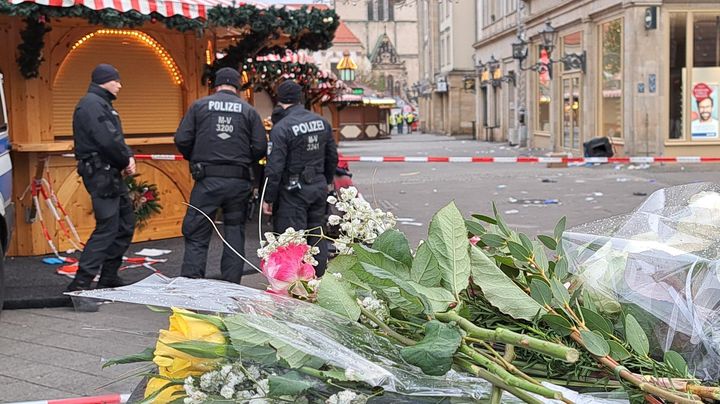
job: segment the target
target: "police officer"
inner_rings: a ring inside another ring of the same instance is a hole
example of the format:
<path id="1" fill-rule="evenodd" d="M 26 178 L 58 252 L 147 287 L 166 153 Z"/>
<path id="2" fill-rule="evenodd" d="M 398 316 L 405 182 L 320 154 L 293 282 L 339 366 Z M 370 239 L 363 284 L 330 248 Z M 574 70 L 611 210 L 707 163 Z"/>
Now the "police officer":
<path id="1" fill-rule="evenodd" d="M 90 86 L 86 95 L 78 102 L 73 115 L 73 127 L 75 154 L 78 164 L 78 171 L 91 198 L 96 223 L 96 227 L 86 244 L 80 258 L 78 270 L 74 279 L 67 288 L 68 291 L 89 289 L 94 278 L 100 272 L 97 288 L 124 286 L 124 282 L 118 277 L 118 270 L 122 262 L 123 255 L 129 246 L 134 233 L 135 215 L 122 174 L 135 174 L 136 168 L 132 152 L 125 142 L 119 116 L 112 104 L 121 88 L 119 72 L 112 66 L 107 64 L 100 64 L 92 72 Z"/>
<path id="2" fill-rule="evenodd" d="M 217 209 L 222 208 L 225 239 L 236 250 L 244 256 L 245 230 L 246 216 L 251 189 L 250 165 L 265 156 L 267 148 L 266 132 L 259 114 L 239 96 L 240 78 L 238 71 L 232 68 L 222 68 L 217 71 L 214 84 L 216 92 L 193 103 L 182 120 L 175 136 L 175 143 L 179 151 L 190 164 L 191 173 L 195 183 L 192 190 L 189 203 L 214 220 Z M 203 278 L 205 273 L 208 246 L 211 237 L 212 225 L 204 215 L 189 206 L 182 227 L 182 232 L 185 239 L 185 249 L 181 275 L 192 278 Z M 226 246 L 223 251 L 221 266 L 222 280 L 240 284 L 244 262 Z"/>
<path id="3" fill-rule="evenodd" d="M 264 214 L 273 215 L 274 232 L 281 233 L 291 226 L 297 230 L 318 228 L 312 231 L 318 235 L 325 220 L 328 185 L 332 183 L 338 160 L 336 145 L 333 138 L 331 126 L 324 118 L 307 110 L 300 103 L 303 89 L 293 81 L 284 81 L 278 88 L 277 93 L 279 109 L 273 115 L 274 125 L 271 131 L 268 153 L 268 162 L 265 171 L 268 179 L 263 206 Z M 327 264 L 327 246 L 325 240 L 310 236 L 308 243 L 319 247 L 320 252 L 316 258 L 318 262 L 315 273 L 322 277 Z"/>

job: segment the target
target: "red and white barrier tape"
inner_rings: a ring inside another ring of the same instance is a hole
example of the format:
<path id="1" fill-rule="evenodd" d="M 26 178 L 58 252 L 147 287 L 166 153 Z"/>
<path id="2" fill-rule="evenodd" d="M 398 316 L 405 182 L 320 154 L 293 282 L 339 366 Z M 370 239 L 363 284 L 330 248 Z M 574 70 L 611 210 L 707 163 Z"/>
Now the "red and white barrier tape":
<path id="1" fill-rule="evenodd" d="M 109 394 L 111 395 L 106 395 L 90 397 L 84 397 L 63 399 L 35 401 L 22 402 L 10 403 L 13 404 L 122 404 L 128 402 L 130 395 L 128 394 Z"/>
<path id="2" fill-rule="evenodd" d="M 586 158 L 580 157 L 576 158 L 572 157 L 487 157 L 431 156 L 353 156 L 345 155 L 339 159 L 346 162 L 421 163 L 542 163 L 573 163 L 578 164 L 593 163 L 633 163 L 640 164 L 663 163 L 720 163 L 720 157 L 681 156 L 675 157 L 648 157 L 644 156 L 624 157 L 590 157 Z M 135 160 L 179 161 L 184 160 L 183 155 L 164 154 L 135 154 Z M 64 154 L 65 157 L 74 157 L 74 154 Z"/>

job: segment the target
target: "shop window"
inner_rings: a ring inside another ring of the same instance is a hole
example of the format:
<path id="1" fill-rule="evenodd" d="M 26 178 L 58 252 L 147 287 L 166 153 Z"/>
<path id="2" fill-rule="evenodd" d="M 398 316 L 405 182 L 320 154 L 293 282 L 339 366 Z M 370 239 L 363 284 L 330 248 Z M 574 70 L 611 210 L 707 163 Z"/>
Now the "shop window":
<path id="1" fill-rule="evenodd" d="M 600 99 L 600 132 L 604 137 L 623 138 L 623 35 L 622 18 L 601 25 L 601 47 L 602 53 L 600 75 L 601 90 Z"/>
<path id="2" fill-rule="evenodd" d="M 669 139 L 679 139 L 683 138 L 684 126 L 683 118 L 684 94 L 684 74 L 686 66 L 686 29 L 687 13 L 676 13 L 670 15 L 669 78 L 670 87 L 669 90 Z"/>
<path id="3" fill-rule="evenodd" d="M 582 32 L 577 32 L 567 35 L 562 38 L 562 50 L 564 55 L 571 54 L 582 54 L 583 50 L 582 41 Z M 580 67 L 567 71 L 580 71 Z M 563 70 L 565 71 L 564 64 L 560 64 Z"/>
<path id="4" fill-rule="evenodd" d="M 537 82 L 537 92 L 536 90 L 537 98 L 537 114 L 536 131 L 545 132 L 549 133 L 551 131 L 550 126 L 550 106 L 552 98 L 551 95 L 551 81 L 538 74 Z M 541 49 L 538 45 L 538 56 L 540 53 Z"/>

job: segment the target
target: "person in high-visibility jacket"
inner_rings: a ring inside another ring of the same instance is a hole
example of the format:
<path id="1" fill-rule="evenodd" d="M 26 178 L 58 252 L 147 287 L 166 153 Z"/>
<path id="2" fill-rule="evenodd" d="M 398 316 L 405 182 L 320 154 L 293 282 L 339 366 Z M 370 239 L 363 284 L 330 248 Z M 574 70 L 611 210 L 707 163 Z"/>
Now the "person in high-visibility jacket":
<path id="1" fill-rule="evenodd" d="M 402 114 L 403 113 L 399 113 L 395 115 L 397 128 L 398 128 L 398 134 L 403 134 L 404 132 L 404 118 Z"/>
<path id="2" fill-rule="evenodd" d="M 410 134 L 412 134 L 413 127 L 412 126 L 415 120 L 415 116 L 414 113 L 410 112 L 408 112 L 405 116 L 406 124 L 407 122 L 408 132 Z"/>

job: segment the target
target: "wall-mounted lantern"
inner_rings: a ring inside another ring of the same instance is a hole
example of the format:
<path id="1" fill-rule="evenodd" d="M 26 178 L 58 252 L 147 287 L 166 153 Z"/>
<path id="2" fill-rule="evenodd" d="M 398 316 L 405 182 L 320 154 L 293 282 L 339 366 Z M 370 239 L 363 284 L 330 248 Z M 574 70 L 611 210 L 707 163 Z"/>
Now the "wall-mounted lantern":
<path id="1" fill-rule="evenodd" d="M 560 58 L 556 60 L 551 57 L 558 36 L 558 32 L 548 20 L 540 33 L 540 37 L 542 41 L 541 48 L 542 57 L 540 61 L 528 67 L 523 67 L 523 62 L 528 56 L 528 43 L 524 38 L 524 32 L 518 32 L 517 41 L 512 44 L 512 50 L 513 58 L 519 61 L 519 66 L 522 71 L 531 70 L 547 75 L 552 79 L 552 72 L 551 65 L 557 63 L 563 63 L 566 70 L 579 69 L 584 73 L 586 72 L 586 52 L 578 53 L 567 53 Z"/>

